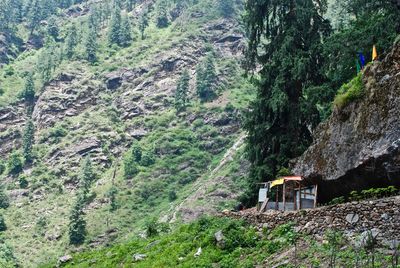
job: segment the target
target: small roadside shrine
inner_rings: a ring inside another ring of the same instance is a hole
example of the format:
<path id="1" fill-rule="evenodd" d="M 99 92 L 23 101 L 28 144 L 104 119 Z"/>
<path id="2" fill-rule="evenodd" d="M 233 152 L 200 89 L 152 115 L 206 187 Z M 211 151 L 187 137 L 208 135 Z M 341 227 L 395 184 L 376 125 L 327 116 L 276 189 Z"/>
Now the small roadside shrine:
<path id="1" fill-rule="evenodd" d="M 281 177 L 273 181 L 262 183 L 260 183 L 261 186 L 259 190 L 258 204 L 257 208 L 259 212 L 263 212 L 267 210 L 293 211 L 303 209 L 312 208 L 316 208 L 318 186 L 315 184 L 311 184 L 306 182 L 302 176 L 288 176 L 286 177 Z"/>

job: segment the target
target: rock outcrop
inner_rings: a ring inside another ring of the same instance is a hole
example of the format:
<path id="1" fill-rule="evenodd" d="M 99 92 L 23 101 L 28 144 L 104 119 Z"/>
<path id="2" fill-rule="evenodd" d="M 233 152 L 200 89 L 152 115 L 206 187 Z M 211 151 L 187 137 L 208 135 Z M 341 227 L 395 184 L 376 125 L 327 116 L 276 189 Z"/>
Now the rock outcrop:
<path id="1" fill-rule="evenodd" d="M 322 237 L 327 230 L 336 230 L 341 231 L 350 238 L 355 241 L 358 236 L 366 232 L 371 231 L 376 234 L 377 239 L 381 244 L 388 245 L 395 239 L 400 239 L 400 212 L 399 208 L 400 202 L 400 196 L 383 199 L 362 201 L 322 207 L 314 209 L 291 212 L 271 211 L 264 213 L 257 213 L 252 209 L 240 212 L 227 212 L 223 215 L 234 218 L 243 219 L 255 226 L 260 230 L 265 229 L 272 230 L 278 226 L 289 222 L 293 222 L 296 230 L 304 233 Z"/>
<path id="2" fill-rule="evenodd" d="M 376 62 L 366 68 L 363 77 L 363 81 L 365 85 L 365 95 L 362 100 L 355 102 L 340 110 L 336 109 L 328 121 L 320 125 L 316 131 L 313 144 L 293 165 L 292 169 L 294 173 L 304 176 L 308 179 L 319 180 L 321 185 L 320 201 L 325 201 L 333 197 L 346 194 L 350 191 L 382 186 L 390 184 L 395 185 L 400 185 L 400 59 L 400 43 L 398 43 L 382 62 Z"/>

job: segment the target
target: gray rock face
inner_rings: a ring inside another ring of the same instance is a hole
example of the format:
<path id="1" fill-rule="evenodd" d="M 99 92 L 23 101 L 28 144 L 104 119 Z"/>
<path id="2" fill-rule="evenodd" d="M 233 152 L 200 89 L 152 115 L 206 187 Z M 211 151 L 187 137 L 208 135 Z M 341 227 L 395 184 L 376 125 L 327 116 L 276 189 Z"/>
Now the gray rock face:
<path id="1" fill-rule="evenodd" d="M 135 254 L 133 257 L 134 261 L 136 262 L 144 260 L 146 257 L 147 259 L 147 255 L 145 254 Z"/>
<path id="2" fill-rule="evenodd" d="M 318 127 L 314 136 L 314 143 L 303 155 L 292 163 L 292 169 L 295 174 L 302 175 L 309 179 L 315 179 L 323 181 L 335 181 L 339 180 L 342 190 L 341 194 L 336 191 L 334 183 L 321 187 L 321 191 L 327 188 L 330 193 L 321 193 L 327 198 L 331 195 L 343 195 L 343 188 L 348 191 L 391 184 L 400 178 L 400 49 L 400 43 L 398 43 L 382 62 L 377 62 L 366 69 L 363 78 L 365 86 L 365 95 L 362 100 L 352 103 L 341 110 L 335 110 L 329 120 Z"/>

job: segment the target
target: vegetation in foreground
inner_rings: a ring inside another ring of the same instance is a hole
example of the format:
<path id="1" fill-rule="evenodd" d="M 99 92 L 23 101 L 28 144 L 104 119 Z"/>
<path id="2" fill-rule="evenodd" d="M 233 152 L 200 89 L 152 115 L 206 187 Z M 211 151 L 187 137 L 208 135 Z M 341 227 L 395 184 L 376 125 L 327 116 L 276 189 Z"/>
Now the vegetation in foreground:
<path id="1" fill-rule="evenodd" d="M 290 223 L 281 226 L 273 230 L 264 230 L 260 232 L 244 222 L 225 218 L 216 218 L 206 217 L 187 225 L 183 225 L 174 231 L 169 233 L 165 227 L 153 223 L 148 225 L 148 239 L 137 239 L 125 244 L 116 245 L 111 247 L 73 255 L 73 259 L 62 267 L 77 267 L 81 268 L 92 267 L 208 267 L 253 267 L 259 264 L 269 268 L 277 264 L 282 267 L 386 267 L 396 260 L 391 251 L 384 251 L 372 240 L 361 246 L 353 246 L 342 233 L 334 231 L 327 232 L 322 240 L 317 240 L 313 237 L 296 232 Z M 54 263 L 43 266 L 42 268 L 53 267 Z"/>

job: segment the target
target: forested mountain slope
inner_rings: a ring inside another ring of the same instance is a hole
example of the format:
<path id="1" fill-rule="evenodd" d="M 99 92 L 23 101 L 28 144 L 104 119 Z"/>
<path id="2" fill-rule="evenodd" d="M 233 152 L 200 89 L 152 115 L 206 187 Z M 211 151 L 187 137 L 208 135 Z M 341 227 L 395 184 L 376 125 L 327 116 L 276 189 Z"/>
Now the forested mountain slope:
<path id="1" fill-rule="evenodd" d="M 2 61 L 0 89 L 0 144 L 2 175 L 2 211 L 7 229 L 2 235 L 6 244 L 23 267 L 33 267 L 59 257 L 76 247 L 70 245 L 72 229 L 78 244 L 84 243 L 84 247 L 96 247 L 137 236 L 152 222 L 180 221 L 181 215 L 186 219 L 193 219 L 202 214 L 232 207 L 241 192 L 247 162 L 238 152 L 240 146 L 236 146 L 224 160 L 225 152 L 242 137 L 240 130 L 240 111 L 246 108 L 253 95 L 253 87 L 244 79 L 239 65 L 244 45 L 243 31 L 236 15 L 242 7 L 240 0 L 227 7 L 212 1 L 101 1 L 87 1 L 75 4 L 54 1 L 54 6 L 44 1 L 22 2 L 24 15 L 7 29 L 8 41 L 1 45 L 6 56 Z M 204 191 L 189 203 L 184 201 L 200 188 Z M 82 237 L 81 226 L 82 218 L 86 223 L 87 234 Z M 42 11 L 34 26 L 35 7 Z M 13 261 L 7 253 L 4 258 L 10 265 Z M 208 179 L 219 181 L 208 184 Z"/>

